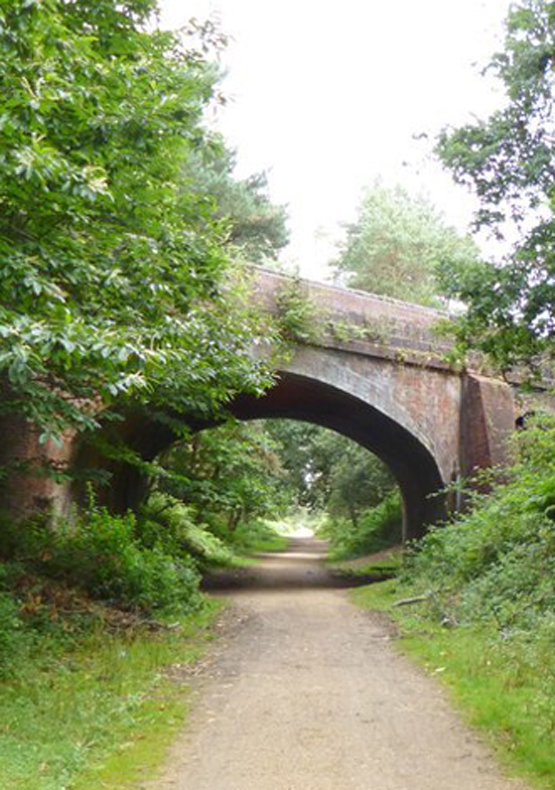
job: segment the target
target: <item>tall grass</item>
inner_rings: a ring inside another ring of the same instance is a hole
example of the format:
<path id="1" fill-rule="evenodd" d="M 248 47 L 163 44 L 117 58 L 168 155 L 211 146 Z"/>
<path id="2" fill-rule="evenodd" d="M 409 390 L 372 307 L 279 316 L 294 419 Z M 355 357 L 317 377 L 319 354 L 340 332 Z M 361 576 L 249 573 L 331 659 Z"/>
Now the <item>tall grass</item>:
<path id="1" fill-rule="evenodd" d="M 54 640 L 45 640 L 8 678 L 0 682 L 0 757 L 2 790 L 60 790 L 78 788 L 96 790 L 109 780 L 108 788 L 135 787 L 139 776 L 154 770 L 176 730 L 182 725 L 187 711 L 186 685 L 173 682 L 165 672 L 170 665 L 186 666 L 198 657 L 209 634 L 209 626 L 217 609 L 208 606 L 194 615 L 179 619 L 181 628 L 151 633 L 144 629 L 115 633 L 100 624 L 70 647 Z M 143 749 L 135 749 L 137 743 L 143 743 Z"/>

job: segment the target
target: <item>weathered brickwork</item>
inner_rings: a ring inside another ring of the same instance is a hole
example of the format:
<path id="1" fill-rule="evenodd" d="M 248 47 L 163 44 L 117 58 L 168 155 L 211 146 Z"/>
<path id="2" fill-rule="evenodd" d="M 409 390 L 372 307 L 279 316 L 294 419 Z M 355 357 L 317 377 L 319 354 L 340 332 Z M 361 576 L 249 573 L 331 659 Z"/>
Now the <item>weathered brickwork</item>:
<path id="1" fill-rule="evenodd" d="M 322 284 L 303 281 L 298 286 L 316 304 L 327 322 L 370 328 L 368 336 L 338 339 L 329 331 L 314 345 L 299 345 L 288 360 L 280 365 L 276 385 L 261 398 L 239 397 L 231 407 L 239 418 L 280 417 L 311 421 L 339 431 L 376 453 L 390 466 L 402 489 L 405 506 L 405 536 L 416 537 L 443 512 L 442 497 L 429 497 L 447 484 L 474 469 L 503 463 L 515 419 L 512 387 L 472 371 L 454 371 L 444 359 L 449 346 L 433 331 L 439 320 L 447 317 L 440 312 L 394 300 Z M 32 459 L 50 453 L 50 461 L 85 465 L 94 459 L 69 438 L 62 450 L 39 448 L 30 425 L 12 423 L 3 425 L 3 444 L 0 461 Z M 51 506 L 58 512 L 66 512 L 75 496 L 74 488 L 59 486 L 44 478 L 25 478 L 18 474 L 5 489 L 3 507 L 26 509 Z M 117 427 L 128 442 L 146 459 L 151 459 L 174 439 L 169 430 L 149 420 L 144 411 L 136 411 Z M 144 489 L 138 472 L 122 464 L 111 463 L 112 483 L 105 500 L 114 510 L 136 505 Z M 291 280 L 268 270 L 254 269 L 253 283 L 257 301 L 271 311 L 276 311 L 275 300 L 282 287 L 291 285 Z"/>

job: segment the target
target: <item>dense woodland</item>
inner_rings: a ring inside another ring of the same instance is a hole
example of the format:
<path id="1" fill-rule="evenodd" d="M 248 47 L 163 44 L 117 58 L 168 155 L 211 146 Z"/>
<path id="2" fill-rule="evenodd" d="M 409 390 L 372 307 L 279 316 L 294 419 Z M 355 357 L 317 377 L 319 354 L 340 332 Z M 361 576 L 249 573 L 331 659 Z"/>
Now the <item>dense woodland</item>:
<path id="1" fill-rule="evenodd" d="M 288 238 L 286 208 L 272 204 L 264 172 L 239 181 L 234 175 L 235 152 L 203 122 L 207 109 L 222 101 L 217 55 L 227 39 L 212 23 L 194 23 L 177 35 L 154 25 L 156 0 L 5 0 L 0 11 L 0 418 L 24 418 L 35 426 L 42 442 L 60 442 L 65 431 L 76 431 L 94 445 L 103 428 L 132 406 L 179 421 L 179 439 L 147 465 L 124 446 L 96 442 L 97 451 L 137 464 L 148 481 L 140 508 L 116 515 L 98 503 L 110 481 L 104 468 L 86 470 L 87 504 L 53 525 L 50 513 L 0 514 L 0 705 L 18 705 L 10 695 L 26 673 L 65 670 L 65 660 L 96 639 L 110 640 L 121 627 L 136 629 L 207 608 L 198 584 L 207 569 L 242 565 L 254 550 L 281 547 L 290 525 L 308 524 L 329 541 L 332 561 L 361 556 L 400 543 L 401 499 L 394 478 L 377 458 L 348 440 L 315 425 L 282 421 L 240 423 L 226 416 L 225 406 L 238 393 L 262 394 L 273 382 L 272 364 L 252 360 L 251 343 L 272 341 L 279 354 L 288 354 L 291 344 L 315 342 L 312 305 L 284 297 L 281 316 L 272 322 L 250 304 L 248 263 L 277 267 Z M 338 283 L 435 307 L 455 301 L 460 317 L 452 324 L 453 360 L 463 366 L 468 351 L 480 350 L 501 375 L 517 363 L 533 377 L 553 364 L 555 320 L 553 67 L 555 63 L 555 2 L 520 0 L 509 13 L 504 47 L 488 65 L 507 95 L 503 107 L 487 119 L 439 133 L 435 153 L 458 182 L 473 190 L 479 202 L 474 229 L 517 239 L 499 260 L 485 260 L 473 238 L 460 236 L 425 198 L 377 181 L 364 192 L 356 221 L 347 227 L 332 266 Z M 418 546 L 411 546 L 399 571 L 398 593 L 421 599 L 419 618 L 445 629 L 475 629 L 503 658 L 508 685 L 543 678 L 532 709 L 537 737 L 553 745 L 552 693 L 555 688 L 555 428 L 551 416 L 537 414 L 514 440 L 514 467 L 491 471 L 487 493 L 468 480 L 469 511 L 433 528 Z M 533 768 L 555 787 L 555 763 L 542 753 Z M 193 416 L 221 425 L 196 432 L 187 427 Z M 514 735 L 517 750 L 529 737 L 522 721 Z M 0 483 L 8 484 L 13 467 L 0 467 Z M 74 753 L 64 764 L 69 773 L 80 768 Z M 14 768 L 12 788 L 40 787 L 23 783 Z M 67 476 L 69 469 L 42 469 L 40 473 Z"/>

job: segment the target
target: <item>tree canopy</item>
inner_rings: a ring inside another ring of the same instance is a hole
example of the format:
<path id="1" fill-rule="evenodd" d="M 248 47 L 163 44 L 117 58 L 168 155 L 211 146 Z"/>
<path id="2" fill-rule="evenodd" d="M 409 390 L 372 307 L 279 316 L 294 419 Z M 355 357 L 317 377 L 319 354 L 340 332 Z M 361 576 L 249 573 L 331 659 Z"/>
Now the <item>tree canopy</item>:
<path id="1" fill-rule="evenodd" d="M 155 0 L 7 0 L 0 10 L 0 256 L 0 376 L 3 412 L 18 411 L 42 427 L 42 439 L 57 435 L 67 426 L 92 427 L 99 410 L 131 397 L 180 408 L 211 409 L 237 389 L 260 389 L 263 379 L 245 351 L 255 330 L 249 314 L 230 293 L 224 249 L 225 232 L 207 206 L 207 196 L 183 188 L 182 172 L 188 160 L 206 144 L 202 113 L 215 94 L 216 71 L 209 60 L 222 39 L 211 25 L 196 27 L 197 47 L 176 34 L 163 31 L 154 25 Z"/>
<path id="2" fill-rule="evenodd" d="M 555 171 L 554 121 L 555 3 L 544 0 L 523 0 L 512 7 L 507 19 L 504 49 L 493 56 L 488 70 L 496 76 L 505 91 L 505 103 L 485 120 L 479 120 L 456 129 L 447 129 L 439 137 L 436 151 L 457 182 L 472 188 L 480 203 L 475 219 L 476 228 L 486 228 L 497 237 L 506 236 L 509 229 L 518 237 L 508 253 L 489 264 L 483 263 L 465 267 L 455 262 L 444 269 L 442 280 L 448 292 L 468 304 L 468 312 L 459 325 L 459 339 L 463 348 L 477 347 L 487 352 L 503 369 L 517 362 L 529 362 L 546 352 L 552 353 L 555 334 L 555 220 L 553 210 Z"/>
<path id="3" fill-rule="evenodd" d="M 233 174 L 236 164 L 236 154 L 227 147 L 222 139 L 216 136 L 210 145 L 197 149 L 187 162 L 184 173 L 186 187 L 201 196 L 209 196 L 213 203 L 213 216 L 227 223 L 226 241 L 248 262 L 261 264 L 274 262 L 279 252 L 289 242 L 289 234 L 286 226 L 287 214 L 285 207 L 273 204 L 268 195 L 268 182 L 266 173 L 260 172 L 241 180 L 236 179 Z"/>
<path id="4" fill-rule="evenodd" d="M 240 524 L 247 525 L 255 519 L 264 516 L 276 518 L 291 503 L 291 494 L 283 484 L 284 474 L 277 444 L 261 425 L 254 423 L 239 423 L 232 421 L 219 427 L 197 433 L 187 440 L 177 443 L 161 457 L 160 462 L 170 474 L 158 481 L 159 488 L 195 508 L 200 519 L 229 537 Z"/>
<path id="5" fill-rule="evenodd" d="M 350 518 L 355 524 L 364 511 L 377 505 L 395 486 L 395 481 L 386 466 L 373 454 L 348 438 L 328 429 L 309 423 L 286 420 L 266 420 L 263 425 L 276 444 L 290 496 L 296 499 L 297 504 L 315 510 L 325 510 L 333 516 Z"/>
<path id="6" fill-rule="evenodd" d="M 440 267 L 466 264 L 476 260 L 477 248 L 469 238 L 461 237 L 454 228 L 447 225 L 444 219 L 428 199 L 422 196 L 413 197 L 399 185 L 390 189 L 378 181 L 366 189 L 359 205 L 357 221 L 346 226 L 346 236 L 340 247 L 340 253 L 333 265 L 347 286 L 430 306 L 438 306 L 440 302 L 440 289 L 437 276 Z"/>

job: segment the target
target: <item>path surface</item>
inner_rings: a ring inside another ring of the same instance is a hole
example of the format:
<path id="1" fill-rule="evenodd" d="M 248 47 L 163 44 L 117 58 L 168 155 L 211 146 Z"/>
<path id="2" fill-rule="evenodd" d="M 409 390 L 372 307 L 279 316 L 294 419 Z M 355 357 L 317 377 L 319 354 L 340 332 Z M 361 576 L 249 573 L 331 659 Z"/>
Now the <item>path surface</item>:
<path id="1" fill-rule="evenodd" d="M 270 556 L 242 581 L 227 578 L 225 596 L 233 598 L 232 619 L 200 680 L 191 727 L 176 746 L 166 775 L 155 786 L 157 790 L 394 790 L 524 790 L 524 785 L 503 778 L 485 747 L 463 726 L 434 682 L 392 649 L 390 628 L 381 616 L 356 609 L 320 563 L 322 547 L 316 541 L 296 540 L 286 554 Z"/>

